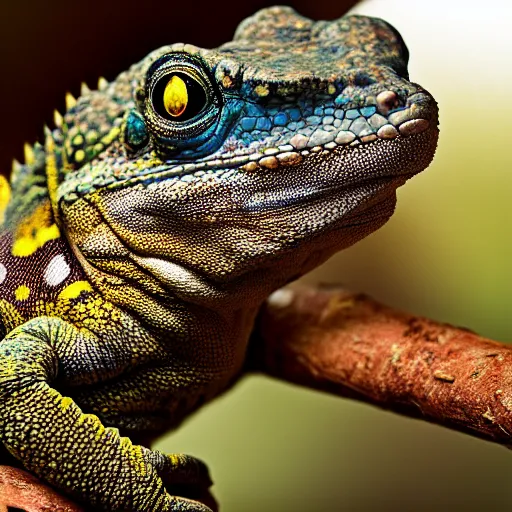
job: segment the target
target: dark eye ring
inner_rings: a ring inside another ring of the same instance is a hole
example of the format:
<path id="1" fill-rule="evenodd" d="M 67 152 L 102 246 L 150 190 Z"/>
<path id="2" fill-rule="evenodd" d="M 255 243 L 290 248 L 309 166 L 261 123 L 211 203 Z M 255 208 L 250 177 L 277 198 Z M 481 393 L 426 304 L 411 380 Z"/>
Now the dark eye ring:
<path id="1" fill-rule="evenodd" d="M 152 105 L 157 114 L 168 121 L 177 122 L 187 121 L 195 117 L 203 111 L 208 103 L 208 93 L 202 81 L 185 70 L 177 70 L 169 72 L 158 78 L 152 89 L 151 96 Z"/>
<path id="2" fill-rule="evenodd" d="M 150 136 L 161 151 L 174 151 L 178 148 L 197 146 L 205 142 L 211 135 L 210 131 L 216 126 L 223 103 L 223 97 L 210 70 L 199 57 L 182 52 L 174 52 L 163 56 L 154 62 L 147 71 L 145 87 L 139 104 Z"/>

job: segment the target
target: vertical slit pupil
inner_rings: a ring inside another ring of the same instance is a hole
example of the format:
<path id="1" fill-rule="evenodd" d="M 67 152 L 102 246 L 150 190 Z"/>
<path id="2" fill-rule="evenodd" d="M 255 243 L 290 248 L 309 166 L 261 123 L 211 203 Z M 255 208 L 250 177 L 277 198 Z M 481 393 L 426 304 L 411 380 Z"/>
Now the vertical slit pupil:
<path id="1" fill-rule="evenodd" d="M 204 87 L 195 79 L 186 73 L 182 72 L 174 72 L 165 75 L 159 79 L 153 90 L 152 99 L 154 109 L 163 118 L 176 122 L 186 121 L 198 115 L 204 108 L 207 102 L 207 96 Z"/>

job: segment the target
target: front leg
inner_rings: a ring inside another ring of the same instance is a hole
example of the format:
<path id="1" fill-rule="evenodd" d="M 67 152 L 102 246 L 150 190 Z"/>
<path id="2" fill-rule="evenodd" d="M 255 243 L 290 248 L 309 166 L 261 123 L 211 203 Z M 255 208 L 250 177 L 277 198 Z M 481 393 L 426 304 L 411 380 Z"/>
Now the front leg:
<path id="1" fill-rule="evenodd" d="M 116 428 L 105 428 L 95 415 L 83 413 L 73 400 L 62 395 L 50 385 L 61 372 L 66 372 L 59 357 L 58 347 L 80 342 L 83 335 L 78 329 L 58 318 L 41 317 L 29 321 L 12 331 L 0 344 L 0 438 L 11 454 L 21 461 L 26 468 L 65 492 L 102 510 L 117 511 L 175 511 L 210 512 L 209 508 L 196 501 L 169 495 L 159 474 L 173 475 L 173 456 L 161 461 L 161 456 L 139 445 L 135 445 L 126 437 L 121 437 Z M 182 459 L 176 457 L 177 481 L 183 476 Z M 97 353 L 101 353 L 102 347 L 98 344 Z M 96 347 L 91 347 L 92 354 Z"/>

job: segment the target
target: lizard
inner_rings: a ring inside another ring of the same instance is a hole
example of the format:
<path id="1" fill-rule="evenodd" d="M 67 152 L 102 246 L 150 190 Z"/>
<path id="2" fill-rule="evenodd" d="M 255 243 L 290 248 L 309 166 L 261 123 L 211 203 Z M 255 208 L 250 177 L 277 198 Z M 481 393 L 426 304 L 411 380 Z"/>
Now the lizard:
<path id="1" fill-rule="evenodd" d="M 14 162 L 10 180 L 1 181 L 2 229 L 0 240 L 0 434 L 4 453 L 46 482 L 99 511 L 210 511 L 200 500 L 212 484 L 206 465 L 194 457 L 150 450 L 150 440 L 179 425 L 185 417 L 233 385 L 244 374 L 251 332 L 259 309 L 270 294 L 382 226 L 394 212 L 397 188 L 431 164 L 438 138 L 438 108 L 432 96 L 407 76 L 408 50 L 399 32 L 383 20 L 350 14 L 333 21 L 312 21 L 288 7 L 271 7 L 260 11 L 241 22 L 232 41 L 212 50 L 178 42 L 154 51 L 110 82 L 100 78 L 96 91 L 84 86 L 79 99 L 67 94 L 65 114 L 55 113 L 54 127 L 45 127 L 43 144 L 26 145 L 24 164 Z"/>

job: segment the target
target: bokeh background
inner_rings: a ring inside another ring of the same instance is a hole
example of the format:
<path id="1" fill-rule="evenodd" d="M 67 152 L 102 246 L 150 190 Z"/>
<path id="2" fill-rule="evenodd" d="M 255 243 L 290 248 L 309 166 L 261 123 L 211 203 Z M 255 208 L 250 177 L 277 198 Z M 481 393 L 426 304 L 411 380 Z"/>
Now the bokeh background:
<path id="1" fill-rule="evenodd" d="M 336 257 L 305 279 L 309 283 L 333 281 L 371 294 L 389 305 L 472 329 L 490 338 L 512 341 L 512 147 L 511 136 L 512 114 L 512 4 L 506 0 L 473 1 L 469 0 L 370 0 L 361 2 L 353 12 L 382 17 L 397 27 L 411 49 L 410 76 L 429 90 L 439 102 L 441 135 L 437 156 L 428 171 L 413 179 L 399 194 L 397 213 L 382 230 Z M 408 419 L 365 405 L 290 386 L 262 377 L 251 377 L 191 418 L 180 430 L 158 441 L 158 449 L 191 453 L 208 461 L 216 482 L 214 490 L 224 512 L 431 511 L 439 509 L 457 511 L 512 511 L 512 454 L 504 448 L 416 420 Z M 110 78 L 155 47 L 180 40 L 211 47 L 230 39 L 238 21 L 269 2 L 174 2 L 152 1 L 28 2 L 22 0 L 0 4 L 0 165 L 6 171 L 12 156 L 22 157 L 22 142 L 40 137 L 42 121 L 50 122 L 54 105 L 62 109 L 65 90 L 77 93 L 81 79 L 93 84 L 100 73 Z M 317 0 L 289 2 L 301 13 L 317 19 L 331 19 L 342 15 L 353 2 Z"/>

